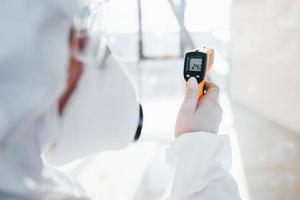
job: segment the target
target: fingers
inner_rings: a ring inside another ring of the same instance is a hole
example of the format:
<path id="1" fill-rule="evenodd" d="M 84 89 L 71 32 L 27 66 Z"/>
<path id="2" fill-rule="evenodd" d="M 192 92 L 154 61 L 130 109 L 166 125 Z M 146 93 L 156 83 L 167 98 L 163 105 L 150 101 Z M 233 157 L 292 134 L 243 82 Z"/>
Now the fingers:
<path id="1" fill-rule="evenodd" d="M 218 98 L 220 89 L 219 88 L 217 85 L 212 82 L 208 81 L 206 81 L 206 93 L 205 95 L 213 98 L 216 99 Z"/>
<path id="2" fill-rule="evenodd" d="M 197 78 L 191 77 L 188 81 L 186 85 L 186 88 L 185 97 L 184 101 L 182 105 L 183 109 L 190 112 L 194 112 L 196 110 L 196 106 L 197 106 L 199 92 L 198 87 L 198 83 L 196 79 Z"/>
<path id="3" fill-rule="evenodd" d="M 183 101 L 182 108 L 183 110 L 190 113 L 194 113 L 196 111 L 198 103 L 199 91 L 198 84 L 197 80 L 193 77 L 191 77 L 188 81 L 186 85 L 186 89 L 184 103 Z M 208 98 L 216 99 L 217 101 L 219 94 L 219 87 L 215 84 L 213 82 L 207 81 L 206 84 L 206 92 L 205 96 L 210 97 Z"/>

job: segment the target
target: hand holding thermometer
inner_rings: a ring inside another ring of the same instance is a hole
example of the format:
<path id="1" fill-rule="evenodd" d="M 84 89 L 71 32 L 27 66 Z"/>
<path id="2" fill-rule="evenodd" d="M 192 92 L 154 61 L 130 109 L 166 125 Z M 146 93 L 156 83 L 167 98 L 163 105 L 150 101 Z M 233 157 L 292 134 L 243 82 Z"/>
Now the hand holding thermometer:
<path id="1" fill-rule="evenodd" d="M 184 77 L 187 82 L 190 77 L 195 77 L 199 85 L 199 97 L 203 96 L 204 92 L 205 82 L 206 78 L 206 74 L 211 68 L 214 62 L 214 49 L 210 48 L 205 48 L 201 49 L 197 49 L 193 51 L 185 53 L 184 68 Z"/>

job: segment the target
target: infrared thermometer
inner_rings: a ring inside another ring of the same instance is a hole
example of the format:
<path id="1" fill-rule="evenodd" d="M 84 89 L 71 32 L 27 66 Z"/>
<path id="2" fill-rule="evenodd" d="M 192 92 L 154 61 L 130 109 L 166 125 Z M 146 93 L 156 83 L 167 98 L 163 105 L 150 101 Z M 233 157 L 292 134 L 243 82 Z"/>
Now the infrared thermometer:
<path id="1" fill-rule="evenodd" d="M 185 53 L 184 66 L 184 72 L 183 70 L 184 78 L 187 82 L 189 78 L 194 77 L 195 77 L 198 83 L 199 87 L 199 97 L 203 96 L 205 88 L 205 84 L 206 76 L 207 72 L 210 70 L 214 62 L 214 49 L 205 47 L 202 49 L 197 49 L 193 51 Z"/>

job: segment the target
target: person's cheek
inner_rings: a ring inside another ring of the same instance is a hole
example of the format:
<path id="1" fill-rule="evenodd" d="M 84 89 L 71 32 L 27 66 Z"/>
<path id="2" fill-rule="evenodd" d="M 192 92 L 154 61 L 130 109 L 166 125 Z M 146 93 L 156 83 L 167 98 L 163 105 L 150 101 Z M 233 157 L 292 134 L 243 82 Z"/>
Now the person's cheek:
<path id="1" fill-rule="evenodd" d="M 76 88 L 77 84 L 78 83 L 83 71 L 82 64 L 76 60 L 72 58 L 71 57 L 68 72 L 67 85 L 65 90 L 59 100 L 59 111 L 61 115 L 69 99 Z"/>

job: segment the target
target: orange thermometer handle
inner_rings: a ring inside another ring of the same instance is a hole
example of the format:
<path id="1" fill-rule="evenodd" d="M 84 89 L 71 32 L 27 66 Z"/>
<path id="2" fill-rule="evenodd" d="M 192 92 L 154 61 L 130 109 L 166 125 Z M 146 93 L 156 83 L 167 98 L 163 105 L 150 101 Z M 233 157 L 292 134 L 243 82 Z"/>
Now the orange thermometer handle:
<path id="1" fill-rule="evenodd" d="M 200 82 L 198 86 L 199 90 L 199 98 L 203 96 L 204 95 L 204 91 L 205 81 L 206 77 L 204 80 Z"/>
<path id="2" fill-rule="evenodd" d="M 203 96 L 204 94 L 206 78 L 207 78 L 206 75 L 211 69 L 213 65 L 214 61 L 214 49 L 210 48 L 206 48 L 208 49 L 205 49 L 207 54 L 207 60 L 206 73 L 204 79 L 200 82 L 198 86 L 199 90 L 199 98 Z"/>

